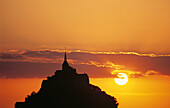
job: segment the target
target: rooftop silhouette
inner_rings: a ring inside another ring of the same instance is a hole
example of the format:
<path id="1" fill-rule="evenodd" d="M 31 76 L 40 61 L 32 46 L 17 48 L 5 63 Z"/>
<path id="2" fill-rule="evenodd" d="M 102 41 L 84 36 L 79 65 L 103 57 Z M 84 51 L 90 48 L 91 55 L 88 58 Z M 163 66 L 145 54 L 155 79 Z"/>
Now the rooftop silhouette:
<path id="1" fill-rule="evenodd" d="M 75 69 L 68 65 L 66 53 L 65 51 L 64 61 L 62 65 L 62 70 L 57 70 L 53 76 L 49 77 L 47 77 L 47 80 L 43 80 L 40 90 L 37 93 L 33 92 L 25 98 L 25 102 L 16 102 L 15 104 L 15 108 L 117 108 L 118 104 L 115 98 L 114 97 L 107 94 L 98 87 L 91 84 L 89 84 L 89 78 L 87 74 L 80 74 L 76 73 L 76 69 Z"/>

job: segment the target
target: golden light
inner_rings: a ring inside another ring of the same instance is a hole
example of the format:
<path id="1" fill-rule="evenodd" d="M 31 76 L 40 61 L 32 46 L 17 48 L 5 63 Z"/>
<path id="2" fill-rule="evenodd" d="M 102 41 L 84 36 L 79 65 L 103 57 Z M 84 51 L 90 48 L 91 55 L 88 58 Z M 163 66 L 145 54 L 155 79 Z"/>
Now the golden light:
<path id="1" fill-rule="evenodd" d="M 118 73 L 117 77 L 119 78 L 114 78 L 114 81 L 119 85 L 125 85 L 128 81 L 128 76 L 124 73 Z"/>

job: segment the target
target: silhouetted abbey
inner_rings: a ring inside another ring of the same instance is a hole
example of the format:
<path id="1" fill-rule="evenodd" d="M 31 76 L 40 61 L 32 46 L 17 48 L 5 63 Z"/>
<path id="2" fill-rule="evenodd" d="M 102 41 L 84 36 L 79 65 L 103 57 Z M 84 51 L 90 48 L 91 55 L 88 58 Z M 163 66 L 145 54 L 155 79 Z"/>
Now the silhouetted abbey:
<path id="1" fill-rule="evenodd" d="M 118 104 L 115 98 L 109 95 L 108 95 L 98 87 L 93 85 L 89 84 L 89 79 L 87 74 L 77 74 L 75 69 L 69 66 L 68 61 L 67 63 L 66 52 L 64 62 L 62 65 L 62 70 L 57 70 L 53 76 L 51 77 L 47 77 L 47 80 L 43 80 L 41 87 L 38 93 L 33 92 L 31 95 L 25 98 L 25 102 L 16 102 L 15 107 L 16 108 L 117 108 Z"/>

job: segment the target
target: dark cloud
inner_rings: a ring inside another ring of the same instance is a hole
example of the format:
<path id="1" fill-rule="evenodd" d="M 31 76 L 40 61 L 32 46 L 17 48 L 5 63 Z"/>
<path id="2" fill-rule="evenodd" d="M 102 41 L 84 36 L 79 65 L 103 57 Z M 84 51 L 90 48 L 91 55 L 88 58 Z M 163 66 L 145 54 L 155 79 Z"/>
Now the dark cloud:
<path id="1" fill-rule="evenodd" d="M 50 76 L 54 74 L 56 70 L 61 70 L 61 64 L 59 63 L 42 63 L 24 62 L 0 62 L 0 77 L 13 78 L 32 78 L 36 77 L 40 78 L 44 78 L 48 76 Z M 111 77 L 111 75 L 108 68 L 98 68 L 95 66 L 83 65 L 79 64 L 81 65 L 70 65 L 77 69 L 78 74 L 79 73 L 88 73 L 90 77 L 97 78 Z"/>
<path id="2" fill-rule="evenodd" d="M 63 53 L 61 52 L 46 50 L 42 51 L 38 51 L 34 50 L 36 51 L 32 50 L 34 51 L 29 51 L 23 52 L 20 54 L 28 57 L 36 57 L 40 58 L 38 57 L 47 58 L 54 58 L 63 57 Z"/>
<path id="3" fill-rule="evenodd" d="M 144 74 L 151 75 L 155 75 L 154 71 L 155 72 L 159 72 L 159 74 L 164 75 L 170 75 L 170 65 L 169 67 L 170 61 L 170 56 L 157 56 L 153 57 L 145 55 L 146 56 L 134 54 L 112 54 L 96 53 L 96 54 L 85 52 L 78 52 L 74 51 L 68 53 L 68 57 L 70 65 L 77 69 L 79 74 L 84 72 L 88 73 L 90 77 L 96 77 L 100 78 L 107 77 L 112 77 L 111 72 L 120 67 L 119 71 L 120 70 L 128 70 L 133 71 L 138 73 L 131 74 L 131 77 L 140 77 L 146 75 Z M 56 69 L 61 69 L 61 66 L 63 59 L 64 52 L 58 51 L 45 50 L 43 51 L 38 51 L 34 50 L 36 51 L 28 51 L 17 53 L 18 54 L 3 53 L 0 55 L 1 59 L 16 59 L 16 60 L 12 62 L 6 61 L 1 62 L 0 69 L 0 76 L 5 76 L 10 78 L 21 77 L 47 77 L 47 75 L 52 75 Z M 35 58 L 37 61 L 37 58 L 42 58 L 38 60 L 38 62 L 33 61 Z M 19 62 L 18 63 L 17 59 L 24 60 Z M 56 61 L 60 59 L 60 62 Z M 45 62 L 44 64 L 44 60 L 46 60 Z"/>
<path id="4" fill-rule="evenodd" d="M 59 64 L 51 63 L 40 63 L 24 62 L 0 62 L 0 71 L 1 75 L 0 77 L 4 77 L 5 76 L 7 78 L 30 78 L 37 77 L 44 78 L 48 76 L 49 75 L 51 76 L 53 73 L 54 75 L 55 69 L 59 69 L 60 65 Z"/>
<path id="5" fill-rule="evenodd" d="M 0 53 L 0 59 L 23 59 L 24 57 L 22 55 L 18 54 L 14 54 L 4 53 Z"/>

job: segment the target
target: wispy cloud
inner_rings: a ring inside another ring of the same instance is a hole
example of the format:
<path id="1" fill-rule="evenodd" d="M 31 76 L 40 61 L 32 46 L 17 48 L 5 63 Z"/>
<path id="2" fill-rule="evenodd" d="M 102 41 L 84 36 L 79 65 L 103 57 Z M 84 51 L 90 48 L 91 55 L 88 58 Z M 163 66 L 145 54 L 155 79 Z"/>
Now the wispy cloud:
<path id="1" fill-rule="evenodd" d="M 83 62 L 79 64 L 93 65 L 97 67 L 106 67 L 116 69 L 122 69 L 126 67 L 122 65 L 115 65 L 115 64 L 111 62 L 107 62 L 103 64 L 102 64 L 98 62 L 92 61 L 87 62 L 89 63 L 83 63 Z"/>
<path id="2" fill-rule="evenodd" d="M 129 78 L 134 78 L 147 76 L 154 75 L 158 75 L 161 73 L 151 70 L 146 71 L 148 72 L 133 71 L 129 70 L 115 70 L 110 73 L 114 76 L 112 77 L 117 77 L 117 74 L 120 73 L 126 73 L 127 74 Z"/>
<path id="3" fill-rule="evenodd" d="M 170 67 L 169 68 L 170 60 L 170 56 L 168 55 L 145 54 L 140 54 L 136 52 L 95 52 L 76 50 L 69 50 L 67 51 L 68 55 L 68 61 L 70 65 L 76 68 L 77 68 L 78 72 L 86 72 L 92 77 L 113 77 L 113 73 L 122 72 L 126 73 L 131 77 L 141 77 L 158 74 L 163 75 L 170 75 L 170 71 L 169 73 Z M 26 64 L 21 64 L 23 63 L 27 63 L 30 65 L 28 66 L 39 64 L 43 64 L 49 65 L 46 67 L 50 67 L 51 64 L 61 64 L 59 65 L 60 67 L 63 61 L 64 50 L 54 50 L 46 49 L 44 50 L 27 50 L 17 51 L 19 50 L 10 51 L 3 53 L 0 54 L 0 61 L 3 65 L 0 70 L 1 76 L 3 75 L 8 76 L 6 71 L 10 72 L 17 71 L 16 73 L 16 77 L 18 76 L 17 72 L 20 71 L 26 71 L 18 68 L 15 70 L 16 69 L 11 69 L 15 64 L 19 62 L 21 66 L 26 66 L 24 67 L 31 72 L 31 66 L 29 70 Z M 41 70 L 40 65 L 36 66 L 38 67 L 34 66 L 34 68 Z M 9 68 L 4 68 L 3 66 L 7 67 Z M 44 70 L 49 70 L 48 68 Z M 37 74 L 36 78 L 39 75 Z"/>

